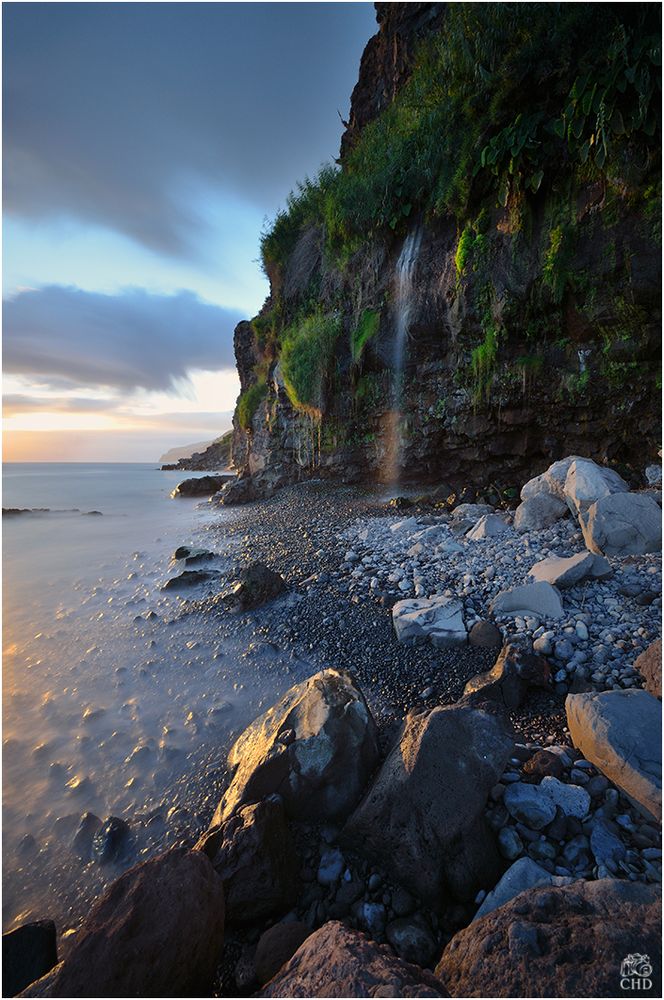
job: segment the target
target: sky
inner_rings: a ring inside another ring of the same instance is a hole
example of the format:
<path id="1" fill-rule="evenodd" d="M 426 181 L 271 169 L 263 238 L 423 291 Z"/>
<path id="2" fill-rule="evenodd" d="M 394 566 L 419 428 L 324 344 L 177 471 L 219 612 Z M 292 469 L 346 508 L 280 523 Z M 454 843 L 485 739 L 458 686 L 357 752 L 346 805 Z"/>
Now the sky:
<path id="1" fill-rule="evenodd" d="M 257 313 L 269 289 L 258 262 L 260 232 L 297 182 L 336 156 L 364 46 L 376 29 L 373 3 L 31 3 L 4 2 L 3 13 L 3 438 L 5 461 L 156 461 L 168 448 L 213 439 L 228 428 L 239 389 L 231 344 L 235 324 Z"/>

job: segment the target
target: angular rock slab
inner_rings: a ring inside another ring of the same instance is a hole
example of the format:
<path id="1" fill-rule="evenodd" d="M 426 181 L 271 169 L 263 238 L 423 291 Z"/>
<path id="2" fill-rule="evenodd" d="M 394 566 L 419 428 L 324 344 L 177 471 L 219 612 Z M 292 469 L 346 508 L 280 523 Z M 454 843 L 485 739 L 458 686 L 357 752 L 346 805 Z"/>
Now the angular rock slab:
<path id="1" fill-rule="evenodd" d="M 498 514 L 484 514 L 466 534 L 466 539 L 475 541 L 490 537 L 496 537 L 509 531 L 511 526 L 507 523 L 505 519 Z"/>
<path id="2" fill-rule="evenodd" d="M 662 511 L 653 497 L 647 494 L 625 493 L 615 493 L 597 501 L 587 511 L 580 514 L 579 520 L 587 548 L 593 552 L 610 556 L 621 556 L 660 551 L 662 546 Z"/>
<path id="3" fill-rule="evenodd" d="M 427 714 L 408 714 L 398 741 L 389 754 L 367 795 L 347 822 L 342 833 L 344 842 L 383 867 L 403 886 L 437 907 L 446 893 L 470 900 L 480 888 L 495 881 L 503 866 L 484 822 L 483 814 L 489 791 L 501 775 L 514 744 L 506 723 L 490 712 L 459 704 L 437 708 Z"/>
<path id="4" fill-rule="evenodd" d="M 457 933 L 446 948 L 435 972 L 455 997 L 616 997 L 622 995 L 661 996 L 661 911 L 660 888 L 613 878 L 596 881 L 578 881 L 563 887 L 546 886 L 527 890 Z M 635 953 L 649 955 L 654 967 L 650 990 L 631 993 L 621 988 L 621 965 L 624 958 Z"/>
<path id="5" fill-rule="evenodd" d="M 627 690 L 571 694 L 566 697 L 565 705 L 568 725 L 574 745 L 603 773 L 629 797 L 645 816 L 661 819 L 662 734 L 660 702 L 646 691 L 633 689 Z"/>
<path id="6" fill-rule="evenodd" d="M 389 946 L 375 944 L 358 931 L 352 930 L 337 921 L 331 921 L 309 936 L 289 961 L 257 996 L 266 997 L 300 998 L 321 997 L 444 997 L 449 996 L 439 982 L 428 972 L 395 957 Z"/>
<path id="7" fill-rule="evenodd" d="M 567 558 L 551 556 L 535 564 L 530 571 L 530 577 L 537 582 L 546 582 L 561 589 L 571 587 L 592 573 L 595 557 L 592 553 L 586 551 Z"/>
<path id="8" fill-rule="evenodd" d="M 659 639 L 649 645 L 637 658 L 634 663 L 634 669 L 638 671 L 644 679 L 645 683 L 645 689 L 654 696 L 661 699 L 662 657 L 662 641 Z"/>
<path id="9" fill-rule="evenodd" d="M 219 825 L 241 806 L 275 793 L 282 795 L 287 815 L 300 818 L 315 816 L 317 820 L 332 820 L 345 818 L 360 798 L 367 781 L 378 761 L 376 727 L 365 700 L 351 675 L 344 670 L 326 669 L 294 686 L 272 707 L 245 730 L 231 749 L 228 760 L 235 773 L 215 812 L 211 825 Z"/>
<path id="10" fill-rule="evenodd" d="M 491 612 L 496 616 L 503 615 L 519 616 L 530 615 L 555 619 L 561 617 L 563 613 L 562 601 L 557 590 L 547 582 L 536 582 L 501 591 L 493 600 L 490 607 Z"/>
<path id="11" fill-rule="evenodd" d="M 67 957 L 47 975 L 22 992 L 24 996 L 83 997 L 177 997 L 210 995 L 214 974 L 222 953 L 224 925 L 224 902 L 222 881 L 204 854 L 184 848 L 174 848 L 129 870 L 110 886 L 88 913 Z"/>
<path id="12" fill-rule="evenodd" d="M 402 642 L 415 642 L 429 639 L 435 647 L 444 648 L 451 646 L 464 645 L 467 641 L 467 633 L 463 615 L 463 607 L 460 602 L 448 597 L 435 597 L 432 598 L 408 599 L 396 602 L 392 610 L 393 623 L 398 640 Z"/>
<path id="13" fill-rule="evenodd" d="M 589 459 L 576 459 L 569 467 L 565 480 L 563 494 L 573 515 L 578 515 L 600 499 L 618 493 L 625 493 L 629 491 L 629 486 L 615 471 L 605 466 L 601 466 Z"/>
<path id="14" fill-rule="evenodd" d="M 558 886 L 568 885 L 575 880 L 570 877 L 552 875 L 529 857 L 522 857 L 513 863 L 494 888 L 485 898 L 475 914 L 473 921 L 477 920 L 507 903 L 525 890 L 545 885 Z"/>
<path id="15" fill-rule="evenodd" d="M 514 522 L 515 529 L 519 532 L 538 531 L 546 529 L 568 514 L 567 505 L 558 497 L 546 492 L 541 492 L 525 498 L 515 511 Z"/>

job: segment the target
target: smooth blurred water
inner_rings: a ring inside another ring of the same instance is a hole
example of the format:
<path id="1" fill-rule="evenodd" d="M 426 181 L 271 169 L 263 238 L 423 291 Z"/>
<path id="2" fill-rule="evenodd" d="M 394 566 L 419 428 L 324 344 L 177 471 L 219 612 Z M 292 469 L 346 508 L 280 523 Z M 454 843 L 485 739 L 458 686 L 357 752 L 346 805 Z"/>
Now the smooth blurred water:
<path id="1" fill-rule="evenodd" d="M 80 861 L 71 854 L 71 843 L 80 815 L 88 809 L 103 819 L 114 814 L 130 821 L 136 842 L 123 867 L 176 836 L 169 812 L 187 803 L 189 778 L 203 771 L 203 762 L 222 762 L 230 739 L 291 683 L 288 668 L 246 656 L 252 628 L 229 617 L 182 613 L 189 593 L 161 592 L 162 583 L 183 568 L 170 558 L 178 545 L 220 539 L 219 523 L 234 516 L 200 498 L 169 498 L 182 473 L 160 471 L 155 465 L 8 464 L 3 473 L 3 508 L 50 508 L 52 513 L 3 516 L 3 926 L 10 927 L 20 919 L 53 916 L 60 927 L 79 918 L 82 904 L 120 870 Z M 196 594 L 219 589 L 232 566 L 232 539 L 211 565 L 223 574 Z M 101 511 L 101 517 L 68 512 L 72 509 Z M 209 812 L 218 789 L 209 789 Z"/>

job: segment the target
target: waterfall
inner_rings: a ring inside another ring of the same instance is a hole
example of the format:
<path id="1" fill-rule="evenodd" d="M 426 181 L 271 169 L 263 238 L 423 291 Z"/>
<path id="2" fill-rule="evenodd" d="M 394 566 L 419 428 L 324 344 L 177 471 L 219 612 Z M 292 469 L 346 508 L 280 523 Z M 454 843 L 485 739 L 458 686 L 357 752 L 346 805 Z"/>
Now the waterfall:
<path id="1" fill-rule="evenodd" d="M 385 478 L 388 483 L 397 484 L 400 477 L 403 446 L 401 423 L 403 398 L 403 385 L 407 340 L 413 303 L 413 277 L 419 253 L 422 235 L 419 225 L 409 233 L 405 240 L 396 265 L 396 274 L 394 308 L 394 321 L 395 331 L 392 368 L 392 381 L 387 433 L 387 450 L 385 466 Z"/>

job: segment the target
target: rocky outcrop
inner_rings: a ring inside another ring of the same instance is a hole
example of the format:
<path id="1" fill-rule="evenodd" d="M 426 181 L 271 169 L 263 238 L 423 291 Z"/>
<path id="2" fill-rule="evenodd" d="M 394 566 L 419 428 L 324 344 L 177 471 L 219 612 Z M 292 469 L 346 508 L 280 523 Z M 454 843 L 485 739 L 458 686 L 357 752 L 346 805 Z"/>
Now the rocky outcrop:
<path id="1" fill-rule="evenodd" d="M 194 496 L 200 496 L 211 495 L 221 489 L 224 484 L 230 478 L 227 476 L 219 476 L 205 475 L 207 476 L 195 477 L 184 480 L 172 491 L 171 497 Z"/>
<path id="2" fill-rule="evenodd" d="M 118 879 L 95 904 L 83 923 L 67 956 L 53 971 L 23 992 L 23 996 L 81 997 L 117 997 L 150 996 L 175 997 L 205 995 L 211 988 L 214 973 L 221 954 L 224 929 L 224 901 L 222 881 L 202 852 L 174 848 L 133 868 Z"/>
<path id="3" fill-rule="evenodd" d="M 327 669 L 292 687 L 281 700 L 247 728 L 231 749 L 227 762 L 235 770 L 232 780 L 215 813 L 212 825 L 220 825 L 243 805 L 259 801 L 274 793 L 281 795 L 288 815 L 305 818 L 315 815 L 320 821 L 344 819 L 358 800 L 378 760 L 375 724 L 363 696 L 350 674 L 342 670 Z"/>
<path id="4" fill-rule="evenodd" d="M 646 691 L 626 690 L 622 691 L 593 692 L 568 695 L 565 704 L 570 734 L 575 746 L 626 794 L 646 816 L 661 818 L 662 760 L 661 746 L 662 738 L 661 703 Z"/>
<path id="5" fill-rule="evenodd" d="M 360 932 L 351 929 L 333 920 L 308 937 L 285 966 L 258 995 L 262 997 L 301 998 L 306 997 L 439 997 L 447 995 L 443 987 L 430 973 L 396 958 L 387 945 L 381 946 L 369 940 Z"/>
<path id="6" fill-rule="evenodd" d="M 348 821 L 343 832 L 343 840 L 372 861 L 378 861 L 402 885 L 436 907 L 453 897 L 471 900 L 480 887 L 495 882 L 502 866 L 482 815 L 489 791 L 500 775 L 513 745 L 505 723 L 489 712 L 461 704 L 407 717 L 398 741 L 389 754 L 370 790 Z"/>
<path id="7" fill-rule="evenodd" d="M 435 972 L 453 997 L 614 997 L 621 994 L 622 964 L 625 957 L 635 954 L 649 956 L 650 976 L 634 975 L 639 986 L 632 986 L 628 978 L 626 988 L 638 990 L 638 995 L 661 996 L 660 938 L 661 934 L 661 903 L 659 891 L 654 887 L 615 880 L 605 879 L 592 882 L 576 882 L 568 886 L 529 889 L 456 934 L 445 950 Z"/>

